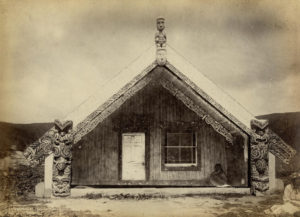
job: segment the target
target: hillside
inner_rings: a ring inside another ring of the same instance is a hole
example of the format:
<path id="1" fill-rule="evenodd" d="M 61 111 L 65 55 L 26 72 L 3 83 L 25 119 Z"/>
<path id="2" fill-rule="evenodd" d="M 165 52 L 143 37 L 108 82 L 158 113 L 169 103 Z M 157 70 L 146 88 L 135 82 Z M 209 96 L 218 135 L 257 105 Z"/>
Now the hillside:
<path id="1" fill-rule="evenodd" d="M 7 154 L 11 151 L 16 150 L 23 151 L 27 145 L 28 145 L 36 140 L 41 136 L 49 129 L 53 126 L 53 123 L 44 123 L 22 124 L 15 124 L 3 122 L 0 122 L 0 158 L 7 156 Z"/>
<path id="2" fill-rule="evenodd" d="M 36 140 L 41 136 L 49 129 L 53 126 L 53 123 L 44 123 L 22 124 L 14 124 L 10 123 L 0 122 L 0 159 L 6 156 L 10 151 L 15 150 L 23 151 L 25 147 Z M 269 125 L 271 129 L 275 132 L 285 141 L 290 145 L 296 149 L 298 153 L 292 165 L 300 169 L 300 112 L 294 112 L 292 113 L 277 113 L 258 116 L 256 117 L 260 119 L 265 119 L 269 120 Z M 278 171 L 282 171 L 291 170 L 290 166 L 288 167 L 278 162 L 277 163 Z M 294 170 L 295 168 L 291 169 Z"/>

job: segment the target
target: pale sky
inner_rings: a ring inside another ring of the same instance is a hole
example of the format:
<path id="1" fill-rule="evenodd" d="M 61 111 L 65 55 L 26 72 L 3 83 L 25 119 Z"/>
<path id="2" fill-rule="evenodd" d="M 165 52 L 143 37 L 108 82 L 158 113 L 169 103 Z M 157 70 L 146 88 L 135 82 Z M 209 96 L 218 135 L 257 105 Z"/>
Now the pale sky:
<path id="1" fill-rule="evenodd" d="M 101 84 L 110 80 L 154 43 L 154 35 L 156 31 L 155 20 L 159 15 L 166 18 L 166 29 L 168 44 L 183 56 L 199 70 L 238 101 L 254 115 L 282 112 L 300 111 L 300 42 L 299 28 L 300 0 L 229 0 L 189 1 L 185 0 L 153 1 L 133 1 L 59 0 L 35 0 L 0 0 L 0 121 L 20 123 L 43 122 L 51 122 L 55 119 L 64 117 L 98 89 Z"/>

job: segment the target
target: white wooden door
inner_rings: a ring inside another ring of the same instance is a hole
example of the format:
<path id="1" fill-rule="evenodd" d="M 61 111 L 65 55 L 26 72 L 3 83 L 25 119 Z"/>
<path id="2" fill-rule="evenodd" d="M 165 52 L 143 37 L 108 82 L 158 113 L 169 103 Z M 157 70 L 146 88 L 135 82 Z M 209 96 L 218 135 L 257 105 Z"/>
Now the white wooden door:
<path id="1" fill-rule="evenodd" d="M 143 133 L 126 133 L 122 134 L 122 180 L 145 180 L 146 175 L 145 170 L 145 134 Z"/>

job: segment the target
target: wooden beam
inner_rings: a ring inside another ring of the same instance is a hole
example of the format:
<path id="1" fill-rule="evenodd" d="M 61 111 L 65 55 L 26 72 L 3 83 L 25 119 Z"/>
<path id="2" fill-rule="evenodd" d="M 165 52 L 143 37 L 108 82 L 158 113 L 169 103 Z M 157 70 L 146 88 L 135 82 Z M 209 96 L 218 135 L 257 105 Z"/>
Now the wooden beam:
<path id="1" fill-rule="evenodd" d="M 122 90 L 101 106 L 93 113 L 82 122 L 80 123 L 76 129 L 76 131 L 74 137 L 74 144 L 75 144 L 85 135 L 90 132 L 101 122 L 107 117 L 115 111 L 126 101 L 130 98 L 137 92 L 147 85 L 159 72 L 159 71 L 155 73 L 153 71 L 149 73 L 148 72 L 149 68 L 147 71 L 147 76 L 140 78 L 140 76 L 130 83 L 130 85 L 126 85 Z"/>
<path id="2" fill-rule="evenodd" d="M 160 79 L 160 82 L 162 86 L 166 89 L 173 95 L 181 101 L 190 109 L 196 113 L 200 117 L 218 133 L 225 137 L 228 142 L 232 144 L 233 142 L 233 138 L 231 134 L 222 125 L 209 115 L 195 103 L 187 96 L 183 93 L 170 82 L 164 79 Z"/>

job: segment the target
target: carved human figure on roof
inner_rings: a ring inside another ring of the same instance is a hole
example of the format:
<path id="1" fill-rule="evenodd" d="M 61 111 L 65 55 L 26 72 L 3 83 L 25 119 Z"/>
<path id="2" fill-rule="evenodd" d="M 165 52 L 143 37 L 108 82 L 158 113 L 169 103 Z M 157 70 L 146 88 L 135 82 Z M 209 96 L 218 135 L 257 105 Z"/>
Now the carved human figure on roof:
<path id="1" fill-rule="evenodd" d="M 158 32 L 156 32 L 155 37 L 155 41 L 157 48 L 165 48 L 166 44 L 166 39 L 167 41 L 165 30 L 164 32 L 165 26 L 165 19 L 161 17 L 160 17 L 156 19 L 157 28 Z"/>

